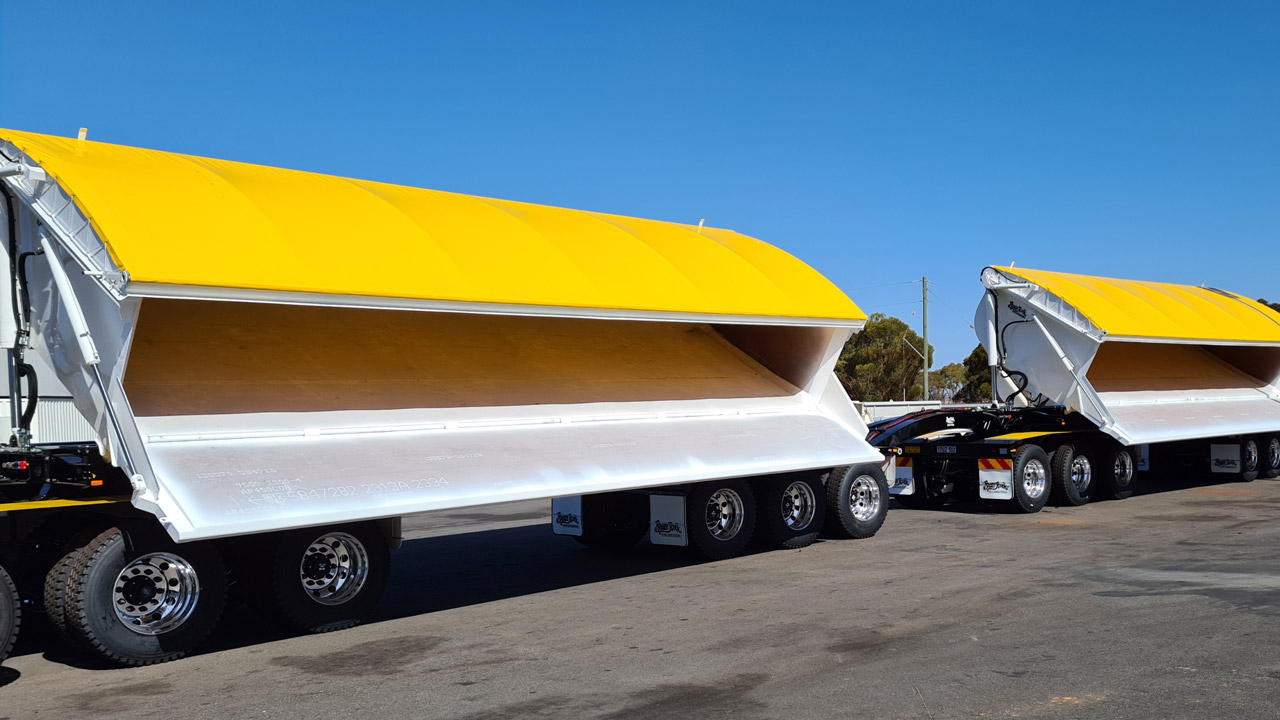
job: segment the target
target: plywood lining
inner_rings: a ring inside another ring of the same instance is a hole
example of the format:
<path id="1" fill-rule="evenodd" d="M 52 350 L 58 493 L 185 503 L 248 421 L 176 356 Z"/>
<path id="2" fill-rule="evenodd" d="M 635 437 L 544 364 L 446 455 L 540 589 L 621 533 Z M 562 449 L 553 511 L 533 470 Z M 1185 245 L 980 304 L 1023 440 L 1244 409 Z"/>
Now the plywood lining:
<path id="1" fill-rule="evenodd" d="M 706 324 L 499 316 L 158 299 L 146 299 L 142 304 L 124 383 L 135 414 L 141 417 L 204 414 L 465 407 L 786 396 L 796 390 L 748 356 Z"/>
<path id="2" fill-rule="evenodd" d="M 1267 384 L 1202 346 L 1148 343 L 1108 342 L 1102 344 L 1087 373 L 1089 381 L 1097 392 L 1129 392 L 1152 391 L 1247 389 L 1260 388 Z"/>

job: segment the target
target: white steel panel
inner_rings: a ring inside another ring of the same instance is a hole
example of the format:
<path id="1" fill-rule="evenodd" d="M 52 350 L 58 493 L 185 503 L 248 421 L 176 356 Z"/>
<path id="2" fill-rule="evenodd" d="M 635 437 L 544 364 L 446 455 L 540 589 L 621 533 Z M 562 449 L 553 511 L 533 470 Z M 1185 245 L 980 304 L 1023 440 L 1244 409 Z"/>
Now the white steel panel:
<path id="1" fill-rule="evenodd" d="M 881 455 L 841 423 L 817 413 L 538 425 L 446 431 L 417 431 L 370 434 L 152 443 L 147 450 L 162 491 L 158 502 L 168 531 L 179 541 L 520 500 L 607 491 L 881 461 Z"/>

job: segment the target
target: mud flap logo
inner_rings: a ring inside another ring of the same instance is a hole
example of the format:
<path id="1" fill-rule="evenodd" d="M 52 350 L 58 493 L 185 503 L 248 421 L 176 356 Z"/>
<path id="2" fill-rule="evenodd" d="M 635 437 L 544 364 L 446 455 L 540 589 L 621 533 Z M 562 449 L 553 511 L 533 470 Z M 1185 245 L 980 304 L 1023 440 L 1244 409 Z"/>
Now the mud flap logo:
<path id="1" fill-rule="evenodd" d="M 561 527 L 566 528 L 581 529 L 581 524 L 579 515 L 574 513 L 555 512 L 554 522 Z"/>
<path id="2" fill-rule="evenodd" d="M 675 522 L 654 521 L 653 533 L 664 538 L 684 538 L 684 533 L 683 524 Z"/>
<path id="3" fill-rule="evenodd" d="M 894 483 L 890 490 L 891 495 L 910 495 L 914 494 L 914 479 L 913 458 L 897 458 L 894 479 Z"/>

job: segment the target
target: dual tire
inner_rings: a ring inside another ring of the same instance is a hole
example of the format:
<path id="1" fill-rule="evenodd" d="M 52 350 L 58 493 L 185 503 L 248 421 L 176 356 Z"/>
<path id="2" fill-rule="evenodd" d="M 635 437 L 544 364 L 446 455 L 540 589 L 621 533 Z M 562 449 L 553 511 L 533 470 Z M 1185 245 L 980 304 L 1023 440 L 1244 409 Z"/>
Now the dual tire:
<path id="1" fill-rule="evenodd" d="M 1267 478 L 1275 478 L 1280 477 L 1280 435 L 1273 435 L 1266 438 L 1262 444 L 1261 451 L 1261 456 L 1262 464 L 1260 470 L 1261 476 Z"/>
<path id="2" fill-rule="evenodd" d="M 1086 504 L 1092 499 L 1097 483 L 1099 467 L 1093 452 L 1081 444 L 1063 443 L 1053 453 L 1051 464 L 1052 478 L 1052 498 L 1057 505 L 1078 506 Z"/>

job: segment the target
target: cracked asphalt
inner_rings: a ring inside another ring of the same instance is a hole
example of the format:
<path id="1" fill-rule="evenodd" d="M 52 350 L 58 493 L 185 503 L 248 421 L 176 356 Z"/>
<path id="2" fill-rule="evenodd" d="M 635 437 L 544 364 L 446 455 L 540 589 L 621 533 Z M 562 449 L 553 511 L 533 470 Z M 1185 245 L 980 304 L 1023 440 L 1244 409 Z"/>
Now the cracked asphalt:
<path id="1" fill-rule="evenodd" d="M 1280 482 L 1220 483 L 1209 480 L 1148 486 L 1131 499 L 1012 516 L 978 504 L 925 512 L 894 508 L 880 534 L 870 540 L 822 542 L 804 550 L 761 552 L 724 562 L 698 563 L 677 550 L 643 545 L 622 556 L 588 551 L 548 530 L 549 503 L 525 503 L 424 516 L 405 521 L 410 540 L 396 556 L 394 577 L 374 623 L 322 636 L 287 636 L 242 608 L 229 611 L 212 643 L 200 654 L 175 663 L 140 669 L 104 669 L 86 665 L 59 646 L 34 615 L 16 653 L 0 671 L 0 718 L 318 718 L 735 718 L 1276 718 L 1280 705 Z"/>

